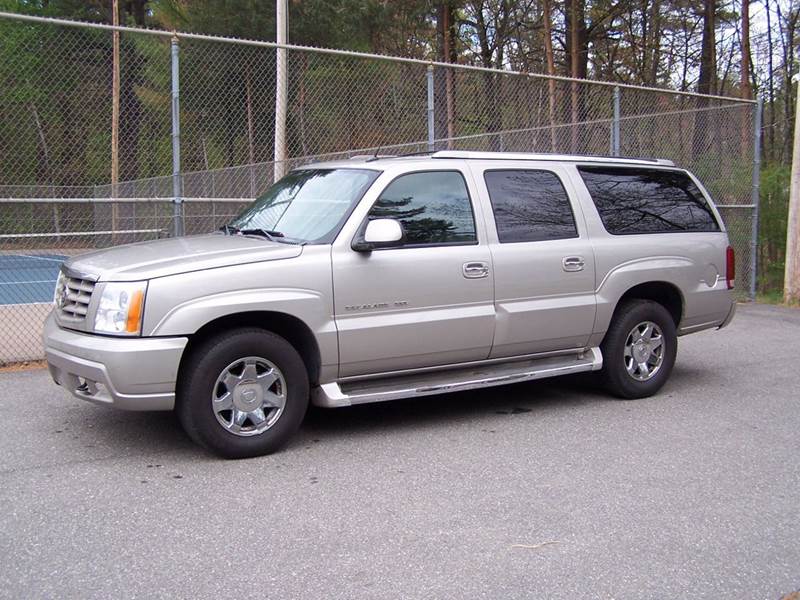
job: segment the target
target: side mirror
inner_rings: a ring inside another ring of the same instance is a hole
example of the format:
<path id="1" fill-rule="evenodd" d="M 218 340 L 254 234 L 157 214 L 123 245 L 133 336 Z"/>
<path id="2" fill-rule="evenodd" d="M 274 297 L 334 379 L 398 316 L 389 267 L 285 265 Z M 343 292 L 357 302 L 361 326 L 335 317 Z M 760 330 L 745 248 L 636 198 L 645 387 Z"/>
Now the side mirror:
<path id="1" fill-rule="evenodd" d="M 394 219 L 382 218 L 369 221 L 362 235 L 353 243 L 352 248 L 357 251 L 366 252 L 379 248 L 393 247 L 403 240 L 403 229 L 401 223 Z"/>

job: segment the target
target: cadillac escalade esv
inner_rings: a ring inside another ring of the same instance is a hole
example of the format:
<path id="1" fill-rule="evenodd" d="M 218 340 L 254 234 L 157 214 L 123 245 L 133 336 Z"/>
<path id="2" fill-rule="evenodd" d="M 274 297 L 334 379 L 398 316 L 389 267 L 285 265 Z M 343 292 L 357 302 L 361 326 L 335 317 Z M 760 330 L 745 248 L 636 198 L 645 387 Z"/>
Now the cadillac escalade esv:
<path id="1" fill-rule="evenodd" d="M 63 265 L 55 291 L 55 306 L 43 332 L 47 359 L 54 381 L 81 399 L 129 410 L 175 410 L 189 437 L 222 457 L 247 457 L 276 451 L 297 431 L 310 401 L 326 408 L 491 386 L 594 370 L 611 394 L 624 399 L 654 395 L 667 380 L 675 362 L 678 336 L 725 325 L 733 318 L 734 257 L 721 219 L 704 187 L 692 174 L 664 160 L 447 151 L 408 157 L 367 157 L 308 165 L 290 172 L 236 218 L 216 233 L 132 244 L 73 257 Z"/>

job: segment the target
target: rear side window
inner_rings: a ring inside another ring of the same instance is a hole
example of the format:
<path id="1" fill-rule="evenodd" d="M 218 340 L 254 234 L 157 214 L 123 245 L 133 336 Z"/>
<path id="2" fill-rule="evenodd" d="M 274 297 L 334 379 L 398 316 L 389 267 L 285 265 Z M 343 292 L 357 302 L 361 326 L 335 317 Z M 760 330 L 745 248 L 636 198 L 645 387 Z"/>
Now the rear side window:
<path id="1" fill-rule="evenodd" d="M 470 200 L 465 181 L 460 172 L 453 171 L 411 173 L 399 177 L 388 185 L 370 210 L 368 219 L 389 218 L 399 220 L 403 225 L 405 236 L 405 246 L 470 244 L 477 242 L 475 223 Z"/>
<path id="2" fill-rule="evenodd" d="M 497 228 L 499 242 L 504 243 L 527 242 L 571 238 L 578 236 L 574 218 L 567 194 L 560 180 L 553 172 L 537 170 L 492 170 L 484 173 Z"/>
<path id="3" fill-rule="evenodd" d="M 606 230 L 614 235 L 657 233 L 719 231 L 719 226 L 701 192 L 686 173 L 666 170 L 590 166 L 578 168 L 596 206 Z"/>

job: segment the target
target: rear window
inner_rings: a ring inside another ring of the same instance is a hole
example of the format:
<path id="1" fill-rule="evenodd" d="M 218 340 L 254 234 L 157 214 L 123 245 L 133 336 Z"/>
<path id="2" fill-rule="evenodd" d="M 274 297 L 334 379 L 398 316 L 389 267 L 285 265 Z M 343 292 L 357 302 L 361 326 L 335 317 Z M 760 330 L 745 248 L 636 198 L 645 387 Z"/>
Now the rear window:
<path id="1" fill-rule="evenodd" d="M 679 171 L 609 167 L 582 166 L 578 169 L 589 191 L 607 231 L 614 235 L 684 232 L 708 232 L 721 230 L 711 210 L 700 191 L 687 174 Z"/>

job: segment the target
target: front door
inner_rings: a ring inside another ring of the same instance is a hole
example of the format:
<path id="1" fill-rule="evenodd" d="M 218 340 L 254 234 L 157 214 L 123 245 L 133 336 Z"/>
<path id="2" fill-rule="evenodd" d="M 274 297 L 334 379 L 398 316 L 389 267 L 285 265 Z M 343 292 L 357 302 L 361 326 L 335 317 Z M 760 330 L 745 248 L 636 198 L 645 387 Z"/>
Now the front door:
<path id="1" fill-rule="evenodd" d="M 388 183 L 370 209 L 368 218 L 394 218 L 402 223 L 405 238 L 397 247 L 378 249 L 366 253 L 353 251 L 348 244 L 335 245 L 333 251 L 334 307 L 339 339 L 341 377 L 355 376 L 486 359 L 490 351 L 494 329 L 493 272 L 482 219 L 476 215 L 465 174 L 459 169 L 405 173 Z"/>

